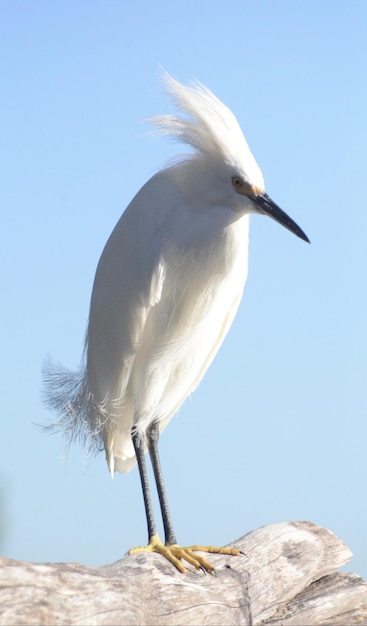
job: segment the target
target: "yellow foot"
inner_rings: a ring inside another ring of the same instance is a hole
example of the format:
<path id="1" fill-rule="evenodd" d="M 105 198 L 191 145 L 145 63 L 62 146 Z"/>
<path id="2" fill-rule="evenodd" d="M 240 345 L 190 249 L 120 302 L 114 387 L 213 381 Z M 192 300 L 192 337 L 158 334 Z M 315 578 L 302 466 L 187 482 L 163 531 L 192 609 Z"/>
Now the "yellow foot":
<path id="1" fill-rule="evenodd" d="M 224 548 L 218 548 L 211 546 L 198 546 L 182 547 L 177 544 L 167 545 L 163 544 L 158 535 L 155 535 L 150 538 L 149 545 L 130 549 L 128 554 L 134 554 L 142 552 L 156 552 L 160 554 L 170 561 L 180 572 L 185 573 L 186 569 L 181 562 L 183 560 L 189 563 L 199 570 L 200 569 L 215 576 L 215 569 L 206 559 L 194 553 L 197 551 L 235 556 L 240 556 L 240 550 Z"/>

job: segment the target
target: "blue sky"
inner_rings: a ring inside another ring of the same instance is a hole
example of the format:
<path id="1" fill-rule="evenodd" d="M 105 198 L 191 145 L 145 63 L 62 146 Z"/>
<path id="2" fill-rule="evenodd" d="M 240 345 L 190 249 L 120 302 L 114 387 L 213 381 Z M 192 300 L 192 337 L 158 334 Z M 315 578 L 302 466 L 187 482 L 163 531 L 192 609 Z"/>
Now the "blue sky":
<path id="1" fill-rule="evenodd" d="M 129 548 L 146 542 L 146 525 L 137 469 L 111 480 L 103 456 L 88 459 L 80 448 L 72 447 L 67 458 L 60 438 L 43 434 L 34 424 L 52 419 L 41 402 L 41 364 L 48 353 L 70 368 L 79 367 L 94 272 L 104 244 L 121 213 L 139 188 L 168 158 L 184 149 L 164 139 L 150 136 L 143 118 L 173 110 L 159 86 L 160 65 L 185 84 L 194 77 L 204 83 L 234 111 L 265 177 L 268 194 L 306 231 L 312 243 L 310 247 L 270 220 L 257 216 L 251 219 L 249 276 L 243 301 L 229 335 L 201 385 L 162 434 L 161 455 L 177 537 L 181 543 L 227 543 L 262 525 L 278 521 L 307 519 L 333 530 L 356 554 L 348 569 L 367 577 L 366 434 L 367 391 L 366 202 L 364 188 L 366 172 L 367 112 L 365 30 L 367 6 L 364 2 L 229 1 L 137 2 L 83 1 L 76 2 L 4 2 L 0 4 L 1 100 L 0 201 L 2 225 L 1 264 L 2 305 L 1 344 L 2 431 L 0 462 L 1 507 L 4 527 L 1 550 L 6 557 L 36 561 L 76 561 L 94 566 L 119 560 Z"/>

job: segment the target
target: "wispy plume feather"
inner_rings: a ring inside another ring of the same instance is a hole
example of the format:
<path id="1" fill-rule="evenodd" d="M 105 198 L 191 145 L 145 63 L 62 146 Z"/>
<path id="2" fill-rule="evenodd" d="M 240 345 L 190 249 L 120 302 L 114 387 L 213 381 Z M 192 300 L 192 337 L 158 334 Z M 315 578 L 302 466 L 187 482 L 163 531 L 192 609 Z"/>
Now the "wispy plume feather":
<path id="1" fill-rule="evenodd" d="M 155 126 L 158 133 L 170 136 L 177 141 L 184 143 L 194 148 L 195 152 L 210 158 L 223 159 L 230 164 L 235 165 L 242 162 L 244 158 L 248 159 L 253 157 L 237 120 L 228 107 L 224 104 L 206 87 L 197 81 L 192 81 L 191 86 L 184 86 L 166 72 L 162 70 L 162 80 L 167 94 L 183 115 L 159 115 L 148 118 L 147 121 Z"/>

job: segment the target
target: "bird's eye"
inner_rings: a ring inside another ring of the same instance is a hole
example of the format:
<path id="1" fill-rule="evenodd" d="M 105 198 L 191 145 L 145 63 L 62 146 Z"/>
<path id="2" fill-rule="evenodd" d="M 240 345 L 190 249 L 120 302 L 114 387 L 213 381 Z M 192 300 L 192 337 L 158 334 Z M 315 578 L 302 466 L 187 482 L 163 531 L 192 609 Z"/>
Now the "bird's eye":
<path id="1" fill-rule="evenodd" d="M 232 179 L 232 184 L 236 187 L 241 187 L 243 183 L 242 179 L 238 176 L 233 176 Z"/>

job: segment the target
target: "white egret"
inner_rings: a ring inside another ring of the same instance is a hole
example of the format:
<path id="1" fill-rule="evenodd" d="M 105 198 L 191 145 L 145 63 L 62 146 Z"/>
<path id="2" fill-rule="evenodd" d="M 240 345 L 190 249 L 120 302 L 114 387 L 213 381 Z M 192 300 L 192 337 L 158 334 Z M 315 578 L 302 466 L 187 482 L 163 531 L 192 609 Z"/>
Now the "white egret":
<path id="1" fill-rule="evenodd" d="M 153 176 L 139 191 L 120 218 L 104 249 L 97 268 L 92 294 L 83 365 L 78 373 L 69 372 L 58 365 L 48 364 L 45 374 L 47 402 L 59 415 L 56 424 L 69 440 L 79 439 L 92 450 L 104 448 L 110 472 L 127 472 L 138 462 L 148 526 L 148 545 L 129 552 L 156 551 L 164 555 L 181 571 L 185 571 L 182 559 L 213 574 L 214 570 L 209 562 L 192 550 L 238 554 L 224 548 L 200 547 L 182 548 L 177 543 L 169 511 L 158 452 L 158 436 L 185 400 L 197 387 L 227 334 L 238 308 L 247 276 L 249 213 L 268 215 L 305 241 L 310 241 L 296 223 L 277 206 L 265 192 L 263 176 L 232 112 L 203 85 L 195 82 L 187 88 L 166 74 L 164 80 L 168 93 L 180 111 L 178 116 L 165 115 L 151 118 L 160 131 L 188 145 L 194 150 Z M 157 533 L 149 489 L 145 456 L 147 449 L 150 455 L 159 497 L 165 535 L 164 544 Z"/>

